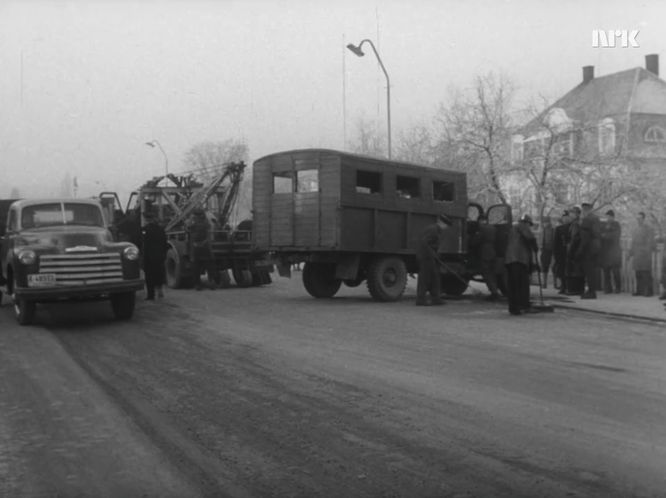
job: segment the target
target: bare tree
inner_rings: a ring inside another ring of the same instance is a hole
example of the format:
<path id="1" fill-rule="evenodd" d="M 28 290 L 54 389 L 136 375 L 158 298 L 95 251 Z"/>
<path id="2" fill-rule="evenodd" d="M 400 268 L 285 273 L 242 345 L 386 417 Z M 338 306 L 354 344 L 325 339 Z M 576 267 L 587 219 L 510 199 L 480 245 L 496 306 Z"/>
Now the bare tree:
<path id="1" fill-rule="evenodd" d="M 352 143 L 351 150 L 357 153 L 377 157 L 387 157 L 387 140 L 375 121 L 367 119 L 361 115 L 356 122 L 357 134 L 356 138 Z"/>

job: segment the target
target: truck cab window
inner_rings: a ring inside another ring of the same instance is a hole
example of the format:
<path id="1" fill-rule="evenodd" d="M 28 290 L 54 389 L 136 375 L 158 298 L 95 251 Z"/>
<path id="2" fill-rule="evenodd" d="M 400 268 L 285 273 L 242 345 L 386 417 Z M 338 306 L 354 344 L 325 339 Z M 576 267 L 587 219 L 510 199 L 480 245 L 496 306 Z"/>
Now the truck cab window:
<path id="1" fill-rule="evenodd" d="M 293 193 L 293 174 L 290 170 L 286 172 L 277 172 L 273 173 L 273 194 L 288 193 Z"/>
<path id="2" fill-rule="evenodd" d="M 402 176 L 398 175 L 396 178 L 396 192 L 399 197 L 408 199 L 420 197 L 420 182 L 418 178 L 414 177 Z"/>
<path id="3" fill-rule="evenodd" d="M 319 185 L 318 170 L 314 169 L 310 169 L 308 170 L 300 170 L 296 172 L 296 192 L 319 192 Z"/>
<path id="4" fill-rule="evenodd" d="M 356 176 L 356 183 L 355 192 L 360 193 L 373 194 L 382 192 L 382 174 L 378 172 L 366 171 L 358 170 Z"/>
<path id="5" fill-rule="evenodd" d="M 451 202 L 455 200 L 455 187 L 452 182 L 440 181 L 433 181 L 433 200 L 443 202 Z"/>

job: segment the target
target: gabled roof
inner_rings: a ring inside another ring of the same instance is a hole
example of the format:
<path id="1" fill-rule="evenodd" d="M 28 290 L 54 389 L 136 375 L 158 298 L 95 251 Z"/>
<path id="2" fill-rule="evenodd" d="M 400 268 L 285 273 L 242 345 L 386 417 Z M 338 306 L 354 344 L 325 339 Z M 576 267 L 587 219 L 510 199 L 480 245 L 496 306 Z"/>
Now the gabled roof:
<path id="1" fill-rule="evenodd" d="M 530 135 L 542 126 L 544 118 L 554 109 L 562 109 L 573 123 L 581 124 L 599 121 L 608 117 L 622 116 L 632 113 L 666 114 L 666 82 L 651 72 L 639 67 L 603 76 L 594 78 L 588 82 L 582 82 L 554 103 L 547 109 L 520 129 L 519 134 Z"/>

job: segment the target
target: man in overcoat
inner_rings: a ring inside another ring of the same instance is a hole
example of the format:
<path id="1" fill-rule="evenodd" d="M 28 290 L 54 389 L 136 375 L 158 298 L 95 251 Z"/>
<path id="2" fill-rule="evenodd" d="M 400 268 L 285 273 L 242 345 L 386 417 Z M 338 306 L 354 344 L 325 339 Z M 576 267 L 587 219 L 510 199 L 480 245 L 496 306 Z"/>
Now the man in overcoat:
<path id="1" fill-rule="evenodd" d="M 163 228 L 159 224 L 156 217 L 153 212 L 147 211 L 144 216 L 146 223 L 141 231 L 142 239 L 142 254 L 145 277 L 146 293 L 146 300 L 154 300 L 157 291 L 157 297 L 163 297 L 163 286 L 165 282 L 165 265 L 166 253 L 168 248 L 166 234 Z"/>
<path id="2" fill-rule="evenodd" d="M 480 215 L 478 218 L 479 225 L 478 230 L 472 238 L 470 245 L 478 257 L 480 264 L 480 270 L 483 278 L 490 293 L 489 300 L 497 300 L 500 296 L 497 280 L 497 254 L 495 249 L 497 236 L 496 227 L 488 223 L 487 215 Z"/>
<path id="3" fill-rule="evenodd" d="M 509 235 L 505 257 L 505 265 L 507 269 L 509 312 L 514 315 L 518 315 L 531 311 L 530 296 L 530 271 L 536 258 L 538 249 L 536 238 L 531 229 L 533 225 L 531 217 L 525 214 L 511 228 Z M 537 265 L 536 271 L 540 271 Z"/>
<path id="4" fill-rule="evenodd" d="M 436 223 L 426 226 L 418 239 L 416 256 L 418 264 L 417 291 L 416 306 L 428 306 L 427 295 L 430 294 L 430 304 L 435 305 L 445 304 L 441 297 L 441 281 L 440 266 L 438 256 L 439 246 L 446 232 L 446 228 L 452 224 L 451 219 L 445 215 L 440 215 L 437 219 Z"/>
<path id="5" fill-rule="evenodd" d="M 560 224 L 554 229 L 554 246 L 553 250 L 554 264 L 554 271 L 556 279 L 559 281 L 559 294 L 567 294 L 567 280 L 566 276 L 567 260 L 567 249 L 569 238 L 570 225 L 571 221 L 568 211 L 565 210 L 560 219 Z"/>
<path id="6" fill-rule="evenodd" d="M 621 293 L 621 273 L 620 275 L 622 252 L 620 244 L 621 236 L 621 224 L 616 220 L 614 211 L 611 209 L 606 212 L 606 221 L 602 224 L 601 237 L 601 246 L 600 263 L 603 270 L 603 274 L 604 292 L 608 294 L 613 292 L 617 293 Z"/>
<path id="7" fill-rule="evenodd" d="M 597 280 L 598 274 L 598 257 L 601 246 L 601 229 L 600 220 L 593 211 L 593 206 L 589 203 L 582 203 L 582 216 L 580 226 L 580 243 L 576 258 L 582 262 L 584 278 L 583 291 L 581 298 L 586 299 L 597 299 L 596 292 L 598 284 Z"/>
<path id="8" fill-rule="evenodd" d="M 576 206 L 571 210 L 572 220 L 569 226 L 569 232 L 567 250 L 567 295 L 581 295 L 584 291 L 584 279 L 583 266 L 580 257 L 579 249 L 581 240 L 580 227 L 580 221 L 581 209 Z"/>
<path id="9" fill-rule="evenodd" d="M 652 255 L 656 248 L 655 238 L 653 229 L 645 223 L 645 212 L 639 212 L 637 218 L 637 226 L 632 233 L 632 240 L 629 255 L 633 262 L 636 280 L 636 289 L 633 295 L 650 297 L 653 296 L 652 261 Z"/>

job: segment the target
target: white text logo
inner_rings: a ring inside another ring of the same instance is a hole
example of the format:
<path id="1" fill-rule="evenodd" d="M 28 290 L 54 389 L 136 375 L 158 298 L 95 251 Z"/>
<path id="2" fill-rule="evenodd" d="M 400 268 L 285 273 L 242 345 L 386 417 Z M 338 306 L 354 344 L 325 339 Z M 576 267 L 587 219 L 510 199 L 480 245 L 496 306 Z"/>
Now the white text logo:
<path id="1" fill-rule="evenodd" d="M 595 30 L 592 31 L 592 46 L 595 48 L 612 48 L 619 47 L 626 48 L 630 47 L 635 48 L 639 47 L 637 39 L 640 30 Z"/>

